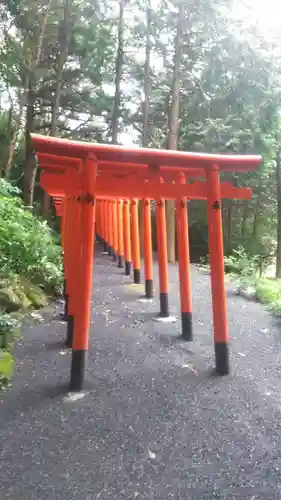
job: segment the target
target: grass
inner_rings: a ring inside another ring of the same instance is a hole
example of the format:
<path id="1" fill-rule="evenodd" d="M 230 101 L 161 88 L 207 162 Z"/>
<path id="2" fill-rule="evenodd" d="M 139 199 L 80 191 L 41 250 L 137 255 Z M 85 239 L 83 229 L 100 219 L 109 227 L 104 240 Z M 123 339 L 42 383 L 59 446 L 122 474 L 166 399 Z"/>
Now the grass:
<path id="1" fill-rule="evenodd" d="M 238 285 L 237 293 L 257 301 L 266 306 L 267 308 L 274 316 L 281 317 L 281 279 L 277 279 L 273 278 L 275 266 L 271 265 L 264 269 L 264 276 L 260 278 L 257 268 L 257 257 L 251 258 L 246 256 L 244 251 L 240 249 L 238 252 L 230 257 L 225 257 L 225 275 L 226 279 Z M 209 259 L 204 259 L 200 267 L 204 270 L 209 270 L 210 268 Z"/>
<path id="2" fill-rule="evenodd" d="M 267 277 L 263 278 L 257 279 L 254 285 L 255 291 L 255 297 L 257 301 L 265 305 L 272 314 L 277 317 L 281 317 L 281 279 L 265 278 Z"/>
<path id="3" fill-rule="evenodd" d="M 264 304 L 271 304 L 279 300 L 281 296 L 281 280 L 276 280 L 268 278 L 261 278 L 256 285 L 256 296 L 257 300 Z"/>

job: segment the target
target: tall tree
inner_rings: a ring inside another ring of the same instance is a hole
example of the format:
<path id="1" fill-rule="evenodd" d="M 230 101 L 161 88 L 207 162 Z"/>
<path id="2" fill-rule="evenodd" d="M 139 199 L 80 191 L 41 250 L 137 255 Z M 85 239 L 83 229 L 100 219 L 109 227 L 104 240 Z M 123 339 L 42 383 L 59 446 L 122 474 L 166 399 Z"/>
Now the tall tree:
<path id="1" fill-rule="evenodd" d="M 54 0 L 49 0 L 47 3 L 38 1 L 31 3 L 26 0 L 19 5 L 17 1 L 6 1 L 6 6 L 9 12 L 20 41 L 8 33 L 8 37 L 7 42 L 13 51 L 20 50 L 18 65 L 18 71 L 21 83 L 22 90 L 20 107 L 25 111 L 25 158 L 24 181 L 24 190 L 23 194 L 24 202 L 31 207 L 33 203 L 34 186 L 36 173 L 36 163 L 33 154 L 32 145 L 30 137 L 30 133 L 33 129 L 34 95 L 33 87 L 35 82 L 35 73 L 40 63 L 41 57 L 41 53 L 49 15 L 53 7 Z"/>
<path id="2" fill-rule="evenodd" d="M 181 66 L 183 42 L 183 29 L 185 21 L 185 14 L 184 3 L 180 2 L 178 7 L 177 22 L 177 26 L 174 44 L 174 55 L 173 76 L 171 94 L 171 104 L 168 113 L 168 121 L 169 125 L 167 141 L 167 149 L 177 149 L 179 126 L 179 107 L 181 83 Z M 176 231 L 175 210 L 175 202 L 170 200 L 166 202 L 166 208 L 167 228 L 168 258 L 169 262 L 174 263 L 176 259 L 175 246 Z"/>
<path id="3" fill-rule="evenodd" d="M 276 261 L 276 278 L 281 278 L 281 145 L 279 144 L 276 155 L 276 176 L 277 198 L 277 240 Z"/>
<path id="4" fill-rule="evenodd" d="M 145 54 L 144 71 L 143 100 L 142 106 L 143 110 L 143 117 L 142 140 L 142 147 L 148 147 L 149 143 L 149 106 L 151 83 L 151 74 L 150 62 L 151 56 L 151 28 L 152 22 L 151 9 L 151 5 L 150 0 L 146 0 L 145 9 L 146 16 L 145 19 Z M 140 202 L 139 207 L 139 217 L 140 239 L 140 245 L 141 255 L 145 254 L 144 253 L 144 239 L 143 214 L 142 205 Z"/>
<path id="5" fill-rule="evenodd" d="M 64 0 L 63 5 L 63 16 L 62 20 L 59 24 L 58 37 L 58 49 L 55 57 L 54 72 L 54 78 L 55 82 L 54 95 L 52 96 L 51 109 L 51 136 L 57 136 L 57 128 L 58 117 L 63 81 L 63 71 L 69 55 L 69 47 L 72 31 L 72 0 Z M 46 217 L 50 208 L 50 204 L 51 200 L 47 193 L 44 193 L 43 213 Z"/>
<path id="6" fill-rule="evenodd" d="M 149 141 L 149 106 L 151 86 L 150 76 L 151 68 L 150 70 L 151 47 L 151 26 L 152 22 L 151 15 L 151 7 L 150 0 L 146 0 L 146 32 L 145 53 L 144 76 L 144 89 L 143 112 L 143 120 L 142 143 L 142 147 L 148 147 Z"/>
<path id="7" fill-rule="evenodd" d="M 124 59 L 124 12 L 125 0 L 119 0 L 119 8 L 118 31 L 118 41 L 116 58 L 115 77 L 115 91 L 113 107 L 112 122 L 112 141 L 115 145 L 118 141 L 118 137 L 120 116 L 121 92 L 122 71 Z"/>
<path id="8" fill-rule="evenodd" d="M 110 81 L 109 76 L 112 72 L 114 38 L 111 34 L 113 22 L 106 12 L 106 4 L 99 10 L 99 5 L 89 0 L 54 0 L 49 4 L 41 5 L 40 1 L 24 0 L 19 7 L 17 0 L 6 2 L 4 13 L 6 11 L 4 43 L 1 47 L 0 74 L 15 103 L 12 102 L 14 118 L 20 115 L 20 119 L 14 120 L 18 132 L 25 130 L 26 146 L 26 159 L 24 169 L 24 199 L 29 206 L 32 202 L 36 169 L 29 132 L 33 131 L 67 136 L 72 135 L 80 138 L 105 140 L 107 130 L 106 115 L 110 113 L 112 100 L 103 88 L 103 84 Z M 20 141 L 17 136 L 16 141 L 9 140 L 10 153 Z M 9 172 L 12 166 L 13 154 L 9 154 Z"/>

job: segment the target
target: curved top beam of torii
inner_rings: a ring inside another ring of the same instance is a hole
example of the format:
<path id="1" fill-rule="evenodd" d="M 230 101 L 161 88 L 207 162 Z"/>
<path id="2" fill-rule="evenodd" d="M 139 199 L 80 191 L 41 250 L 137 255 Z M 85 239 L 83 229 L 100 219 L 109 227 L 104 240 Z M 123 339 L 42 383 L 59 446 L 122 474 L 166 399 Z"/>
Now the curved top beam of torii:
<path id="1" fill-rule="evenodd" d="M 163 165 L 173 167 L 173 166 L 180 167 L 186 171 L 190 168 L 211 168 L 212 165 L 217 165 L 221 171 L 232 171 L 243 172 L 256 170 L 262 162 L 262 157 L 258 155 L 233 155 L 211 154 L 187 152 L 168 150 L 161 150 L 133 147 L 127 147 L 116 145 L 112 145 L 75 141 L 47 136 L 31 134 L 32 140 L 36 153 L 49 153 L 54 155 L 63 156 L 81 159 L 85 159 L 90 153 L 96 156 L 98 163 L 102 161 L 115 163 L 119 162 L 132 164 L 159 166 Z"/>

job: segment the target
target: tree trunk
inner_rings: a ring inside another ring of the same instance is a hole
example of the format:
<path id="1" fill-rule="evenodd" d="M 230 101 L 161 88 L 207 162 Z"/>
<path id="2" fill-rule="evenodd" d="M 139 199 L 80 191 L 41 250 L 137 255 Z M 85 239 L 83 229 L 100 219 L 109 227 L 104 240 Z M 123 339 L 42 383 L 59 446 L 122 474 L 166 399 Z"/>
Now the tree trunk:
<path id="1" fill-rule="evenodd" d="M 32 79 L 35 69 L 39 66 L 42 47 L 49 15 L 52 10 L 52 6 L 53 0 L 49 0 L 45 8 L 44 14 L 41 17 L 38 27 L 38 37 L 34 49 L 30 53 L 31 57 L 23 61 L 22 67 L 24 71 L 22 75 L 23 89 L 23 110 L 25 104 L 26 108 L 25 133 L 25 156 L 24 179 L 23 200 L 26 205 L 32 207 L 34 198 L 34 191 L 37 167 L 33 151 L 33 147 L 30 135 L 33 129 L 34 107 L 34 98 L 32 90 Z"/>
<path id="2" fill-rule="evenodd" d="M 242 218 L 241 225 L 241 236 L 244 237 L 245 237 L 246 233 L 246 224 L 249 212 L 249 204 L 248 200 L 245 200 L 243 206 Z"/>
<path id="3" fill-rule="evenodd" d="M 151 45 L 150 37 L 151 27 L 151 9 L 150 0 L 147 0 L 146 15 L 146 46 L 145 55 L 144 78 L 144 92 L 143 115 L 143 122 L 142 147 L 148 147 L 149 131 L 149 108 L 151 87 L 150 74 L 150 67 Z"/>
<path id="4" fill-rule="evenodd" d="M 24 185 L 23 200 L 26 206 L 31 207 L 33 206 L 34 198 L 34 192 L 36 173 L 37 168 L 36 167 L 36 163 L 33 152 L 33 147 L 30 135 L 28 130 L 26 130 L 26 153 L 25 157 L 24 180 Z"/>
<path id="5" fill-rule="evenodd" d="M 63 73 L 64 67 L 68 57 L 69 46 L 71 35 L 72 29 L 71 18 L 72 0 L 64 0 L 64 12 L 63 19 L 62 23 L 60 27 L 60 41 L 59 54 L 57 60 L 56 76 L 56 80 L 55 95 L 52 104 L 51 134 L 52 136 L 56 136 L 57 132 L 57 125 L 58 109 L 60 105 L 61 92 L 63 81 Z"/>
<path id="6" fill-rule="evenodd" d="M 71 34 L 71 14 L 72 0 L 65 0 L 64 5 L 64 13 L 63 20 L 60 31 L 60 43 L 59 54 L 57 64 L 56 78 L 56 82 L 54 98 L 52 102 L 51 121 L 51 136 L 57 136 L 57 129 L 58 111 L 60 104 L 61 93 L 63 81 L 63 70 L 68 56 L 68 52 Z M 47 217 L 50 210 L 51 199 L 45 191 L 44 196 L 43 209 L 43 213 L 44 217 Z"/>
<path id="7" fill-rule="evenodd" d="M 182 55 L 183 39 L 183 25 L 185 21 L 184 16 L 184 6 L 182 1 L 179 6 L 178 14 L 177 29 L 175 38 L 174 53 L 174 63 L 172 89 L 172 100 L 169 111 L 169 128 L 167 140 L 167 149 L 177 149 L 179 125 L 179 109 L 180 87 L 180 68 Z M 168 261 L 174 263 L 176 259 L 176 231 L 175 208 L 175 202 L 169 199 L 166 203 L 167 235 L 168 253 Z"/>
<path id="8" fill-rule="evenodd" d="M 262 180 L 260 180 L 260 183 L 258 188 L 256 204 L 254 216 L 253 226 L 253 230 L 252 235 L 255 240 L 257 238 L 258 230 L 258 223 L 260 214 L 261 206 L 261 198 L 262 184 Z"/>
<path id="9" fill-rule="evenodd" d="M 227 239 L 229 250 L 230 252 L 232 249 L 232 239 L 233 221 L 233 201 L 231 200 L 228 201 L 227 212 Z"/>
<path id="10" fill-rule="evenodd" d="M 27 78 L 26 93 L 26 113 L 25 136 L 25 156 L 24 179 L 24 185 L 23 198 L 25 205 L 32 207 L 34 198 L 34 191 L 36 172 L 36 165 L 35 158 L 33 152 L 33 147 L 30 135 L 32 131 L 33 127 L 33 109 L 34 105 L 31 81 L 31 75 Z"/>
<path id="11" fill-rule="evenodd" d="M 150 0 L 147 0 L 146 7 L 146 39 L 145 54 L 144 77 L 144 91 L 143 114 L 142 147 L 148 147 L 149 137 L 149 108 L 151 87 L 150 74 L 150 66 L 151 44 L 150 40 L 151 24 L 151 9 Z M 139 218 L 140 240 L 140 248 L 141 256 L 145 255 L 144 254 L 144 247 L 143 224 L 143 218 L 142 203 L 139 203 Z"/>
<path id="12" fill-rule="evenodd" d="M 281 278 L 281 148 L 279 148 L 276 155 L 276 167 L 277 189 L 277 240 L 276 261 L 276 278 Z"/>
<path id="13" fill-rule="evenodd" d="M 118 43 L 116 60 L 115 79 L 115 92 L 113 109 L 112 122 L 112 143 L 116 144 L 118 141 L 119 123 L 120 115 L 121 89 L 122 70 L 123 66 L 124 50 L 124 8 L 125 0 L 119 0 L 119 11 L 118 34 Z"/>
<path id="14" fill-rule="evenodd" d="M 13 160 L 15 152 L 16 144 L 20 130 L 24 129 L 24 124 L 26 117 L 25 108 L 26 104 L 27 92 L 28 92 L 27 87 L 30 76 L 27 76 L 27 78 L 23 78 L 21 87 L 19 90 L 18 101 L 19 105 L 19 109 L 16 114 L 13 104 L 10 109 L 9 120 L 9 131 L 10 143 L 8 156 L 7 161 L 5 168 L 5 178 L 9 181 L 10 177 L 13 164 Z"/>
<path id="15" fill-rule="evenodd" d="M 8 118 L 7 131 L 7 135 L 10 140 L 9 150 L 8 152 L 7 161 L 5 166 L 3 170 L 3 173 L 7 181 L 8 180 L 9 180 L 11 168 L 12 166 L 12 161 L 14 153 L 16 138 L 15 133 L 12 133 L 13 109 L 13 105 L 11 104 L 9 111 Z M 0 178 L 2 175 L 2 168 L 0 171 Z"/>
<path id="16" fill-rule="evenodd" d="M 16 143 L 18 134 L 18 130 L 14 130 L 10 142 L 9 152 L 6 167 L 5 172 L 5 176 L 6 180 L 9 180 L 10 178 L 13 162 L 13 161 L 15 150 Z"/>

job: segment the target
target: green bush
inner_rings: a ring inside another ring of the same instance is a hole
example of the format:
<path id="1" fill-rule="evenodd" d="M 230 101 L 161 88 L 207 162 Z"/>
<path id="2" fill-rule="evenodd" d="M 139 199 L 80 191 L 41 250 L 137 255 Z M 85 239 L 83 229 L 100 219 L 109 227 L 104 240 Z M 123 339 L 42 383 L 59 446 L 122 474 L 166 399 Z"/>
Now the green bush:
<path id="1" fill-rule="evenodd" d="M 233 236 L 230 249 L 226 243 L 225 249 L 226 259 L 225 263 L 228 263 L 228 257 L 232 258 L 237 261 L 238 259 L 242 267 L 247 267 L 248 262 L 256 274 L 258 272 L 260 276 L 264 273 L 265 269 L 273 263 L 276 255 L 276 242 L 270 237 L 265 235 L 265 236 L 257 238 L 253 238 L 237 236 Z M 250 270 L 248 274 L 251 274 L 252 270 Z M 238 269 L 238 274 L 240 274 Z"/>
<path id="2" fill-rule="evenodd" d="M 225 273 L 232 274 L 236 276 L 241 282 L 250 280 L 255 279 L 260 263 L 260 259 L 258 255 L 249 255 L 244 248 L 241 246 L 236 249 L 231 254 L 224 257 L 224 263 Z M 209 255 L 200 259 L 200 267 L 205 270 L 208 270 L 210 267 L 210 259 Z"/>
<path id="3" fill-rule="evenodd" d="M 271 313 L 275 316 L 277 317 L 281 317 L 281 298 L 278 298 L 280 299 L 274 301 L 274 302 L 270 304 L 268 308 Z"/>
<path id="4" fill-rule="evenodd" d="M 0 348 L 4 349 L 8 349 L 12 343 L 19 334 L 20 323 L 17 319 L 8 314 L 4 313 L 0 314 Z"/>
<path id="5" fill-rule="evenodd" d="M 19 332 L 20 324 L 17 319 L 14 318 L 10 315 L 2 313 L 4 314 L 0 314 L 0 391 L 8 387 L 12 378 L 14 370 L 14 360 L 11 351 L 12 345 L 14 340 L 19 336 Z"/>
<path id="6" fill-rule="evenodd" d="M 23 204 L 19 196 L 19 191 L 9 183 L 0 178 L 0 291 L 2 312 L 0 309 L 0 389 L 6 388 L 10 383 L 14 368 L 14 361 L 11 349 L 19 330 L 19 323 L 11 314 L 19 314 L 31 307 L 41 307 L 47 304 L 47 295 L 61 294 L 62 290 L 63 278 L 61 252 L 58 238 L 45 221 L 33 215 Z M 17 313 L 7 314 L 12 311 L 17 311 Z"/>
<path id="7" fill-rule="evenodd" d="M 210 269 L 210 258 L 209 253 L 208 255 L 200 258 L 200 260 L 199 265 L 201 269 L 205 271 L 209 271 Z"/>
<path id="8" fill-rule="evenodd" d="M 281 317 L 281 280 L 271 278 L 261 277 L 261 265 L 265 266 L 272 263 L 272 256 L 275 254 L 274 245 L 265 240 L 258 244 L 257 241 L 249 242 L 247 247 L 240 245 L 224 258 L 225 267 L 225 271 L 229 276 L 238 286 L 238 293 L 257 300 L 261 303 L 266 305 L 268 310 L 276 316 Z M 209 256 L 201 260 L 201 268 L 207 270 L 210 265 Z M 254 251 L 258 252 L 255 255 Z"/>
<path id="9" fill-rule="evenodd" d="M 48 293 L 52 294 L 61 292 L 62 282 L 62 267 L 60 247 L 56 243 L 52 232 L 47 223 L 32 215 L 30 211 L 26 209 L 18 196 L 15 196 L 16 189 L 2 179 L 0 179 L 0 253 L 1 257 L 0 268 L 0 277 L 6 276 L 12 273 L 25 276 L 31 281 L 41 287 Z"/>
<path id="10" fill-rule="evenodd" d="M 231 241 L 230 248 L 228 243 L 225 244 L 225 254 L 227 255 L 232 254 L 233 250 L 237 250 L 242 247 L 249 256 L 259 256 L 263 259 L 270 259 L 274 255 L 276 248 L 276 242 L 270 237 L 268 235 L 256 237 L 249 237 L 249 235 L 242 236 L 238 235 L 233 235 Z"/>
<path id="11" fill-rule="evenodd" d="M 244 295 L 244 293 L 250 289 L 252 290 L 252 297 L 261 303 L 266 305 L 269 311 L 276 316 L 281 317 L 281 280 L 270 278 L 262 278 L 257 275 L 257 267 L 255 258 L 250 258 L 242 251 L 237 255 L 235 254 L 226 258 L 228 269 L 231 269 L 232 273 L 232 278 L 235 274 L 235 282 L 239 284 L 239 293 Z"/>
<path id="12" fill-rule="evenodd" d="M 264 304 L 271 304 L 277 302 L 281 296 L 281 282 L 280 280 L 270 279 L 261 279 L 257 282 L 256 287 L 256 297 L 258 301 Z"/>
<path id="13" fill-rule="evenodd" d="M 245 279 L 255 276 L 259 268 L 260 262 L 260 257 L 257 255 L 250 255 L 241 245 L 235 250 L 233 250 L 233 253 L 229 255 L 224 257 L 225 268 L 225 272 L 237 275 Z"/>
<path id="14" fill-rule="evenodd" d="M 14 370 L 14 360 L 12 354 L 7 350 L 0 350 L 0 390 L 3 390 L 7 388 L 10 384 L 10 382 L 12 378 Z"/>

